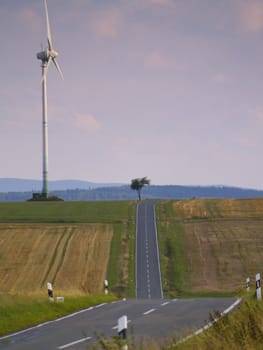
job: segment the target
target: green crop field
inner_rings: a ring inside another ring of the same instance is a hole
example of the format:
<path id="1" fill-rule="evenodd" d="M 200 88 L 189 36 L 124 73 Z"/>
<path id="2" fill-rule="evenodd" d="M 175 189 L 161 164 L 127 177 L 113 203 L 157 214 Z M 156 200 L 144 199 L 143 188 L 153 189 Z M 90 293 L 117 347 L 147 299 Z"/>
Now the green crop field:
<path id="1" fill-rule="evenodd" d="M 117 223 L 127 222 L 133 214 L 131 214 L 130 208 L 134 208 L 134 203 L 127 201 L 100 201 L 88 202 L 28 202 L 8 203 L 0 202 L 0 222 L 17 222 L 58 223 L 108 223 L 112 224 Z"/>

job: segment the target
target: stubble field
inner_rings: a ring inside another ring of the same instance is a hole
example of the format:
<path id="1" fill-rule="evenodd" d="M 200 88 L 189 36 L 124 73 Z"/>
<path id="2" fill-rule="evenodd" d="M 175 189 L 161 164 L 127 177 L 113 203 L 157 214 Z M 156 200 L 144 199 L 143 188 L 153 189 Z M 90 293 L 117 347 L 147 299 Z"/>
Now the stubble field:
<path id="1" fill-rule="evenodd" d="M 22 203 L 0 203 L 0 294 L 32 294 L 39 295 L 47 293 L 46 282 L 51 282 L 57 294 L 77 296 L 81 294 L 85 295 L 96 294 L 104 292 L 104 280 L 109 278 L 111 291 L 117 290 L 128 291 L 129 285 L 128 272 L 130 268 L 129 264 L 132 258 L 129 252 L 129 245 L 133 238 L 131 234 L 132 218 L 134 211 L 134 204 L 130 202 L 80 202 Z"/>
<path id="2" fill-rule="evenodd" d="M 0 203 L 0 319 L 1 323 L 0 336 L 5 334 L 56 318 L 89 306 L 117 299 L 113 294 L 126 296 L 134 294 L 134 225 L 135 203 L 127 201 L 104 202 L 50 202 Z M 49 303 L 47 296 L 47 281 L 53 284 L 54 297 L 59 296 L 65 296 L 65 303 Z M 109 295 L 104 295 L 104 278 L 109 280 Z"/>
<path id="3" fill-rule="evenodd" d="M 113 227 L 108 224 L 52 224 L 0 224 L 0 270 L 1 292 L 14 294 L 19 293 L 33 293 L 40 294 L 46 291 L 46 282 L 52 282 L 56 291 L 61 293 L 74 295 L 82 293 L 89 294 L 102 292 L 103 288 L 103 282 L 106 277 L 107 267 L 113 231 Z"/>
<path id="4" fill-rule="evenodd" d="M 228 292 L 236 293 L 244 288 L 246 278 L 250 277 L 253 284 L 255 273 L 262 272 L 263 260 L 263 199 L 224 199 L 220 200 L 206 199 L 191 199 L 193 200 L 163 202 L 159 209 L 161 220 L 160 228 L 162 245 L 163 277 L 166 291 L 172 295 L 197 293 Z"/>

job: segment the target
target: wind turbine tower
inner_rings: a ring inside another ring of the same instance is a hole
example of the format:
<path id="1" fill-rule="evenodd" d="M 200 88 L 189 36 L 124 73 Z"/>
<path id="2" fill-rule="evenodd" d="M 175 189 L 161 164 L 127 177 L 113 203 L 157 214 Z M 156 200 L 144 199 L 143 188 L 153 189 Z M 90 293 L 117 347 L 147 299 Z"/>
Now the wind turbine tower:
<path id="1" fill-rule="evenodd" d="M 46 0 L 43 0 L 44 4 L 46 20 L 47 34 L 47 39 L 48 47 L 43 51 L 37 53 L 37 57 L 40 61 L 41 59 L 42 77 L 41 81 L 42 87 L 42 112 L 43 132 L 42 130 L 43 136 L 43 184 L 41 198 L 46 199 L 48 198 L 48 127 L 47 104 L 47 72 L 50 65 L 51 61 L 53 62 L 62 79 L 63 79 L 63 75 L 59 65 L 56 58 L 57 58 L 58 54 L 53 48 L 49 18 L 47 4 Z"/>

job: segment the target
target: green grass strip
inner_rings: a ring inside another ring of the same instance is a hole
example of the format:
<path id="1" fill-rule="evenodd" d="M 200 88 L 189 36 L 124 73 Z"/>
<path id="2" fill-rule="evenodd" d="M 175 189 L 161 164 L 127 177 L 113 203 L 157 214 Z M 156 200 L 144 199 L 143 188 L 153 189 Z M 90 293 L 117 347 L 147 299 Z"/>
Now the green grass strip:
<path id="1" fill-rule="evenodd" d="M 1 336 L 33 326 L 43 322 L 51 320 L 69 314 L 78 310 L 87 308 L 90 306 L 96 305 L 105 302 L 109 302 L 117 299 L 112 295 L 99 295 L 95 296 L 65 297 L 65 301 L 63 303 L 51 302 L 46 298 L 42 297 L 40 298 L 25 296 L 0 296 L 0 336 Z"/>
<path id="2" fill-rule="evenodd" d="M 127 220 L 120 224 L 114 224 L 114 234 L 112 239 L 110 257 L 108 265 L 107 275 L 111 291 L 121 297 L 134 297 L 135 293 L 135 248 L 136 218 L 136 202 L 131 201 L 127 207 Z M 124 271 L 122 264 L 128 264 L 128 271 Z"/>
<path id="3" fill-rule="evenodd" d="M 29 223 L 33 222 L 54 223 L 79 223 L 83 222 L 92 223 L 120 223 L 128 219 L 128 208 L 131 202 L 129 201 L 83 201 L 81 202 L 18 202 L 12 203 L 0 202 L 0 222 L 19 222 Z"/>
<path id="4" fill-rule="evenodd" d="M 112 239 L 111 244 L 110 256 L 108 264 L 107 276 L 109 283 L 110 290 L 114 293 L 119 294 L 120 292 L 118 284 L 119 278 L 118 280 L 119 270 L 119 257 L 120 253 L 121 241 L 122 225 L 118 224 L 114 224 L 114 231 Z"/>
<path id="5" fill-rule="evenodd" d="M 182 222 L 174 217 L 174 214 L 171 201 L 161 201 L 156 210 L 158 221 L 158 236 L 160 255 L 161 273 L 162 277 L 163 289 L 165 295 L 171 297 L 180 296 L 185 292 L 189 290 L 189 264 L 187 256 L 186 239 Z"/>
<path id="6" fill-rule="evenodd" d="M 242 303 L 234 312 L 224 316 L 225 317 L 220 317 L 220 313 L 216 311 L 210 315 L 210 322 L 217 318 L 220 318 L 211 328 L 197 336 L 191 338 L 187 341 L 169 347 L 169 349 L 184 350 L 209 350 L 211 349 L 216 350 L 229 349 L 233 350 L 248 349 L 262 349 L 263 337 L 263 305 L 262 301 L 258 301 L 251 296 L 245 296 Z"/>

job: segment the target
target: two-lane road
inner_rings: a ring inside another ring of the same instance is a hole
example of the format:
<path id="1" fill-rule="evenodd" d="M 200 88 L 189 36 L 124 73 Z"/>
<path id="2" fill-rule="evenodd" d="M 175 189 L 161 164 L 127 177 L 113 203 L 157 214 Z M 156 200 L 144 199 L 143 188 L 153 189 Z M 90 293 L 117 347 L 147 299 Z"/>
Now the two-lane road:
<path id="1" fill-rule="evenodd" d="M 0 338 L 0 350 L 61 350 L 66 349 L 73 350 L 86 350 L 87 343 L 96 341 L 96 334 L 102 334 L 106 336 L 110 336 L 117 335 L 117 321 L 120 316 L 127 315 L 128 319 L 128 335 L 131 336 L 131 328 L 135 338 L 149 338 L 158 340 L 159 343 L 161 339 L 178 335 L 184 331 L 189 331 L 200 328 L 204 325 L 204 321 L 209 319 L 209 313 L 215 310 L 222 311 L 229 307 L 237 299 L 233 298 L 201 298 L 199 299 L 173 299 L 169 300 L 163 299 L 132 299 L 105 304 L 98 305 L 65 317 L 60 319 L 45 323 L 31 329 L 8 336 L 4 338 Z"/>
<path id="2" fill-rule="evenodd" d="M 125 314 L 128 319 L 128 334 L 131 335 L 130 328 L 136 338 L 157 338 L 159 343 L 162 338 L 177 336 L 184 331 L 197 329 L 204 326 L 205 321 L 209 319 L 209 314 L 215 310 L 222 312 L 231 305 L 236 304 L 239 300 L 232 298 L 173 299 L 169 300 L 163 299 L 161 280 L 158 244 L 155 214 L 155 200 L 150 200 L 139 203 L 137 207 L 136 240 L 136 299 L 125 300 L 94 306 L 59 319 L 41 324 L 35 327 L 0 338 L 0 350 L 61 350 L 66 349 L 73 350 L 85 350 L 88 342 L 92 342 L 96 340 L 95 334 L 102 334 L 106 336 L 112 336 L 117 334 L 117 319 Z"/>
<path id="3" fill-rule="evenodd" d="M 147 200 L 138 204 L 137 209 L 136 232 L 136 295 L 137 299 L 162 299 L 163 295 L 160 270 L 159 252 L 155 214 L 155 208 L 156 200 Z"/>

